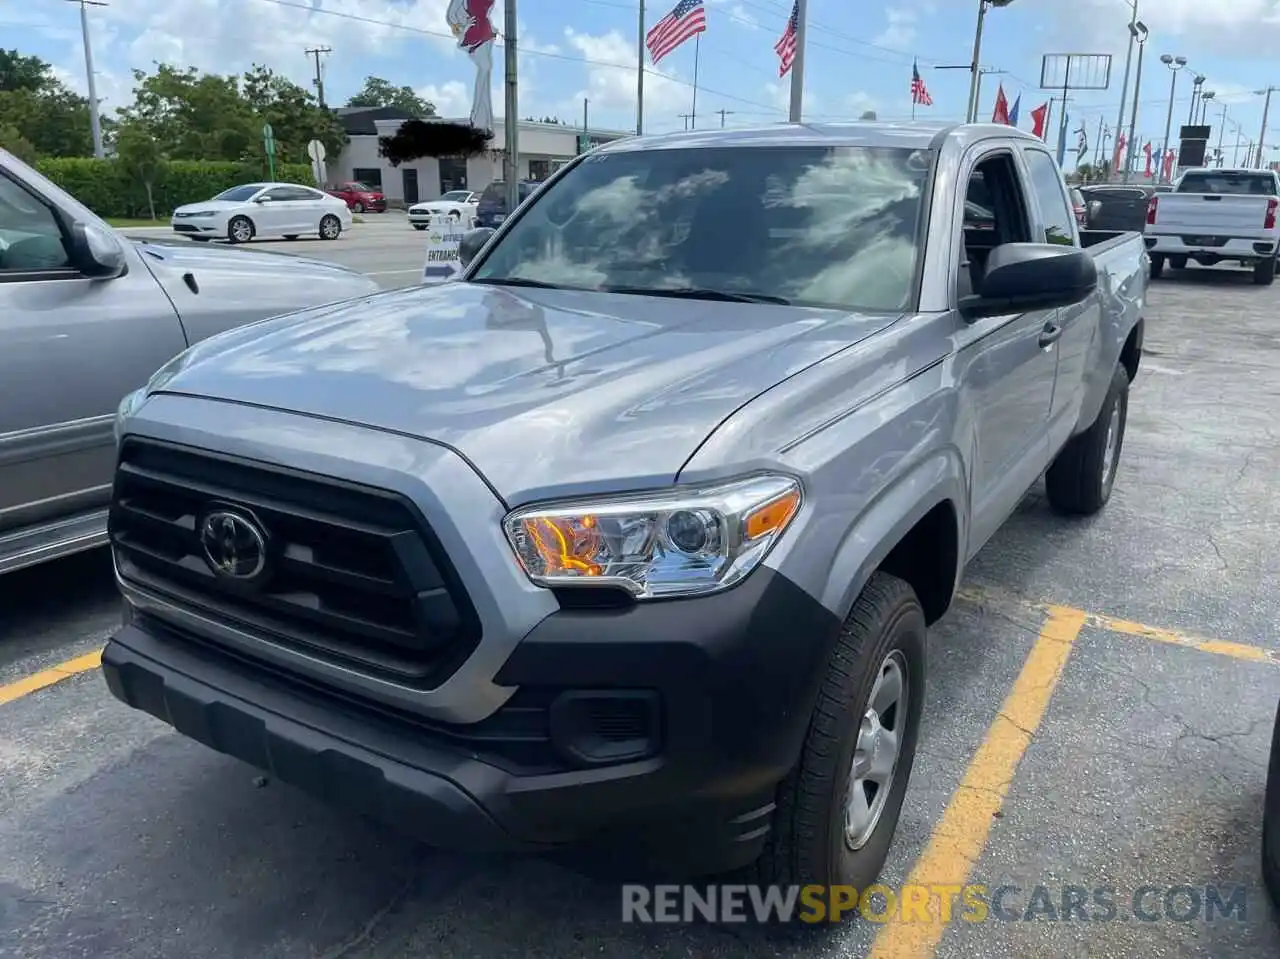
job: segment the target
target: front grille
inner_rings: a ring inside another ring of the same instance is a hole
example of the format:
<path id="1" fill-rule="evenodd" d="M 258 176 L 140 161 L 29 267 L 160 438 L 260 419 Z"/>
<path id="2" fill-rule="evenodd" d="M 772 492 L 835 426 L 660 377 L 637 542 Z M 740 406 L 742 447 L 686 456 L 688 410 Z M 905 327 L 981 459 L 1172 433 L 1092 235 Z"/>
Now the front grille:
<path id="1" fill-rule="evenodd" d="M 454 672 L 479 641 L 480 629 L 474 609 L 436 537 L 416 510 L 400 496 L 306 473 L 130 437 L 122 444 L 109 519 L 110 538 L 122 578 L 182 605 L 316 658 L 418 688 L 433 688 Z M 257 521 L 267 537 L 267 564 L 262 575 L 249 583 L 214 573 L 199 536 L 205 515 L 224 508 Z"/>

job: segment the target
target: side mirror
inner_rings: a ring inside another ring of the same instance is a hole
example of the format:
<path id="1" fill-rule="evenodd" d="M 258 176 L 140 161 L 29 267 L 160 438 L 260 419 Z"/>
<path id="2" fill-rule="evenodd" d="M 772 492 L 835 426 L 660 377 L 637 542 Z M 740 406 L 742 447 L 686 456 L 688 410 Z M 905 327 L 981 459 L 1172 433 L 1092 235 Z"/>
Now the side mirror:
<path id="1" fill-rule="evenodd" d="M 76 266 L 86 276 L 110 280 L 125 273 L 127 260 L 117 238 L 110 232 L 92 223 L 74 222 L 71 228 L 72 255 Z"/>
<path id="2" fill-rule="evenodd" d="M 459 244 L 459 259 L 461 266 L 465 267 L 469 265 L 485 244 L 496 231 L 491 228 L 476 228 L 464 234 Z"/>
<path id="3" fill-rule="evenodd" d="M 1011 243 L 996 247 L 990 253 L 982 281 L 980 294 L 962 297 L 959 306 L 962 315 L 970 321 L 986 317 L 1066 307 L 1082 302 L 1096 289 L 1098 278 L 1095 260 L 1085 249 L 1057 244 Z"/>
<path id="4" fill-rule="evenodd" d="M 1102 209 L 1102 201 L 1094 200 L 1087 203 L 1087 218 L 1091 221 L 1097 218 L 1100 214 Z"/>

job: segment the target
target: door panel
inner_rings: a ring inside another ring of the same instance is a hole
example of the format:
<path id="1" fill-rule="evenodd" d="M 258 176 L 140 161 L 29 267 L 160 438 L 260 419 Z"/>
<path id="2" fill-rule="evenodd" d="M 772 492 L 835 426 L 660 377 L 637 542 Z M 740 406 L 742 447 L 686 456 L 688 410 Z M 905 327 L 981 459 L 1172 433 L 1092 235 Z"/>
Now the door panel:
<path id="1" fill-rule="evenodd" d="M 76 278 L 18 278 L 0 271 L 0 382 L 4 383 L 5 402 L 0 405 L 0 530 L 18 528 L 107 503 L 115 455 L 113 432 L 114 411 L 125 394 L 142 385 L 159 367 L 187 347 L 173 306 L 144 265 L 140 254 L 130 245 L 128 273 L 111 281 Z"/>

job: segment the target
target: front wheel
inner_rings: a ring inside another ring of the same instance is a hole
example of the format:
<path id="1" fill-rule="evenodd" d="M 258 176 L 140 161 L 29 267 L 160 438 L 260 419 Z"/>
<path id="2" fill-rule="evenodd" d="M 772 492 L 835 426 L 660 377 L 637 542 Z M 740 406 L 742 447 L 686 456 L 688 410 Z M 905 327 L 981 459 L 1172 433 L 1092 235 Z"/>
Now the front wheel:
<path id="1" fill-rule="evenodd" d="M 352 212 L 356 214 L 360 214 L 365 211 L 365 207 L 361 202 L 357 201 L 358 202 L 353 203 L 351 207 Z"/>
<path id="2" fill-rule="evenodd" d="M 1127 420 L 1127 408 L 1130 383 L 1126 369 L 1117 363 L 1109 390 L 1096 419 L 1084 432 L 1072 437 L 1058 454 L 1046 473 L 1046 490 L 1050 506 L 1061 513 L 1079 515 L 1091 515 L 1101 510 L 1109 500 L 1118 468 Z"/>
<path id="3" fill-rule="evenodd" d="M 873 574 L 843 625 L 824 678 L 796 769 L 780 786 L 768 845 L 755 867 L 761 884 L 794 884 L 851 885 L 861 890 L 876 880 L 886 862 L 913 764 L 925 693 L 926 621 L 915 592 L 906 582 L 883 573 Z"/>
<path id="4" fill-rule="evenodd" d="M 228 224 L 228 239 L 231 243 L 236 244 L 249 242 L 255 234 L 254 224 L 246 216 L 237 216 L 232 218 Z"/>
<path id="5" fill-rule="evenodd" d="M 340 220 L 335 216 L 330 214 L 323 217 L 319 225 L 319 235 L 322 240 L 335 240 L 339 237 L 342 228 Z"/>
<path id="6" fill-rule="evenodd" d="M 1162 275 L 1165 264 L 1165 256 L 1153 253 L 1150 257 L 1150 275 L 1151 279 L 1159 279 Z"/>

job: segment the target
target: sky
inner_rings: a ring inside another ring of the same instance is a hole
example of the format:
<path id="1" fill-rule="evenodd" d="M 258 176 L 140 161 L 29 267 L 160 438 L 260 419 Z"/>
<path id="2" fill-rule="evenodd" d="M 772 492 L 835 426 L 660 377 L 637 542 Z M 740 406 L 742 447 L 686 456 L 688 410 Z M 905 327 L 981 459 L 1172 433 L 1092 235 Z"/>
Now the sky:
<path id="1" fill-rule="evenodd" d="M 108 112 L 129 102 L 133 68 L 151 70 L 157 62 L 224 73 L 241 72 L 257 61 L 303 84 L 314 75 L 307 47 L 328 46 L 324 81 L 329 104 L 345 102 L 370 74 L 415 88 L 446 116 L 467 116 L 474 69 L 450 35 L 444 19 L 448 0 L 114 0 L 89 8 L 98 90 Z M 882 119 L 910 117 L 911 65 L 916 61 L 934 102 L 919 117 L 963 119 L 969 84 L 968 71 L 937 68 L 970 62 L 978 0 L 810 0 L 804 116 L 808 119 L 854 119 L 871 109 Z M 1215 142 L 1220 126 L 1228 159 L 1261 134 L 1264 97 L 1253 92 L 1280 82 L 1280 0 L 1137 0 L 1147 29 L 1135 140 L 1162 146 L 1174 80 L 1173 130 L 1188 118 L 1193 73 L 1201 73 L 1227 112 L 1224 126 L 1217 106 L 1209 111 Z M 638 0 L 518 0 L 519 113 L 581 124 L 585 98 L 592 128 L 627 130 L 635 127 Z M 779 79 L 774 45 L 790 12 L 790 0 L 706 0 L 708 27 L 697 49 L 691 40 L 646 74 L 645 132 L 780 122 L 787 118 L 791 81 Z M 1083 126 L 1093 154 L 1100 123 L 1114 129 L 1120 104 L 1131 12 L 1129 0 L 1015 0 L 987 14 L 980 62 L 995 71 L 983 80 L 981 118 L 989 119 L 998 85 L 1011 101 L 1021 95 L 1021 127 L 1031 128 L 1030 110 L 1061 92 L 1040 90 L 1043 54 L 1068 53 L 1112 54 L 1110 74 L 1086 78 L 1101 88 L 1068 93 L 1069 149 L 1073 152 Z M 86 73 L 77 4 L 60 0 L 0 0 L 0 46 L 46 58 L 72 87 L 85 92 Z M 1279 98 L 1268 120 L 1269 159 L 1280 158 Z M 494 50 L 494 113 L 503 112 L 502 51 Z M 1159 59 L 1161 54 L 1187 57 L 1188 67 L 1175 78 Z M 651 26 L 675 4 L 648 0 L 646 26 Z M 1057 146 L 1061 101 L 1053 104 L 1048 140 Z M 502 0 L 492 16 L 496 29 L 503 31 Z"/>

